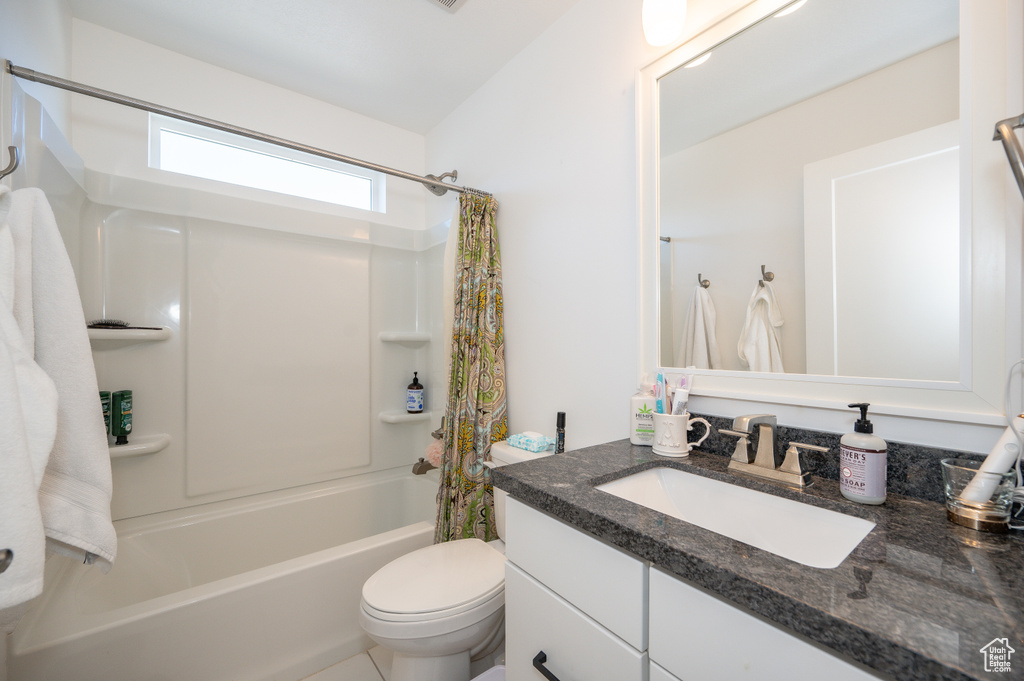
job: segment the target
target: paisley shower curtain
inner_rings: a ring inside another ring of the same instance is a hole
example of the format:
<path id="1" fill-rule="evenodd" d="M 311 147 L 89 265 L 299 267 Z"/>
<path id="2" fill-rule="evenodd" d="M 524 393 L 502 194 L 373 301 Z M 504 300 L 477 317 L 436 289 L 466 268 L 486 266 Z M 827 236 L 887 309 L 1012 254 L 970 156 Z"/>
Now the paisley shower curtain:
<path id="1" fill-rule="evenodd" d="M 475 537 L 487 541 L 497 537 L 494 523 L 493 494 L 489 470 L 482 463 L 490 458 L 490 443 L 506 439 L 508 434 L 505 392 L 505 373 L 503 339 L 503 309 L 500 259 L 495 221 L 497 202 L 491 197 L 466 192 L 461 195 L 455 266 L 454 315 L 450 352 L 449 385 L 448 389 L 435 537 L 435 542 Z"/>

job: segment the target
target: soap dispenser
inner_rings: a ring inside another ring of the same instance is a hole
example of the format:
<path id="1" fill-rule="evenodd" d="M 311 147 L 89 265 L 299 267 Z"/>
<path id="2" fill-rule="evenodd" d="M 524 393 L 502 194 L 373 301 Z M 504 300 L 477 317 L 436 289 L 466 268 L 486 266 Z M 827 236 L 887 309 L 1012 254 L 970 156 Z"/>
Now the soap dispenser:
<path id="1" fill-rule="evenodd" d="M 859 503 L 875 505 L 883 504 L 886 497 L 887 455 L 887 443 L 879 437 L 874 435 L 872 423 L 867 419 L 868 403 L 855 403 L 848 406 L 860 409 L 861 417 L 855 422 L 854 432 L 845 434 L 840 441 L 840 489 L 844 497 Z"/>
<path id="2" fill-rule="evenodd" d="M 654 442 L 654 431 L 653 418 L 656 407 L 656 399 L 650 384 L 645 381 L 638 389 L 637 393 L 631 397 L 631 419 L 630 442 L 635 445 L 652 446 Z"/>
<path id="3" fill-rule="evenodd" d="M 409 384 L 407 390 L 407 399 L 406 404 L 408 413 L 413 414 L 423 413 L 424 404 L 424 386 L 418 382 L 418 372 L 414 372 L 413 382 Z"/>

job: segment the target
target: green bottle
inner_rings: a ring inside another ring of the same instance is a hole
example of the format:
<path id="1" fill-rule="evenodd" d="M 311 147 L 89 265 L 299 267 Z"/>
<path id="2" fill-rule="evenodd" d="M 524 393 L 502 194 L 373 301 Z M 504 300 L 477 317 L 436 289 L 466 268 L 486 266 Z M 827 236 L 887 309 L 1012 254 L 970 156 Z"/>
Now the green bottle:
<path id="1" fill-rule="evenodd" d="M 111 435 L 116 437 L 115 445 L 120 445 L 129 443 L 127 437 L 132 431 L 132 390 L 123 390 L 112 393 L 111 400 L 112 404 Z"/>
<path id="2" fill-rule="evenodd" d="M 99 392 L 105 428 L 105 432 L 109 435 L 110 433 L 111 417 L 111 393 L 108 391 L 101 391 Z"/>

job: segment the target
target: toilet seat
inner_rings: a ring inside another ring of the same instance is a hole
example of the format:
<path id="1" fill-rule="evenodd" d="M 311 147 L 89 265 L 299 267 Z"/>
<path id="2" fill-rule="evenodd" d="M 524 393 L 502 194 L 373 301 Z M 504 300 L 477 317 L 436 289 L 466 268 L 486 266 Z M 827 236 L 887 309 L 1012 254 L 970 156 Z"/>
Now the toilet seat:
<path id="1" fill-rule="evenodd" d="M 446 619 L 475 611 L 473 617 L 484 618 L 504 604 L 504 554 L 478 539 L 464 539 L 429 546 L 402 556 L 386 565 L 369 578 L 363 587 L 361 607 L 368 616 L 385 622 L 421 622 Z"/>

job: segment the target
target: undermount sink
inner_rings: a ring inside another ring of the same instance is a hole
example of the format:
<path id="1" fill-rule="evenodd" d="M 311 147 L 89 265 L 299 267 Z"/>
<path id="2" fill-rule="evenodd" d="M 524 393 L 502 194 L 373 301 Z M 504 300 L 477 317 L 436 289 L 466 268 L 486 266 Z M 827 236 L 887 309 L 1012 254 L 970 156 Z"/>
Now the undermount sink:
<path id="1" fill-rule="evenodd" d="M 599 490 L 810 567 L 835 569 L 850 554 L 875 526 L 873 522 L 671 468 L 657 467 L 597 486 Z"/>

